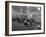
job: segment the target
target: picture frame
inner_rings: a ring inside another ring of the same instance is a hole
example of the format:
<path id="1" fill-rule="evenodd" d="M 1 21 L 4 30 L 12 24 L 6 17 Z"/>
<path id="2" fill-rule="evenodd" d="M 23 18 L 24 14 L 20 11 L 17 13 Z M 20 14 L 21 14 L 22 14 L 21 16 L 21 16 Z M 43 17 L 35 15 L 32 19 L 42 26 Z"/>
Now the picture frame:
<path id="1" fill-rule="evenodd" d="M 16 35 L 33 35 L 33 34 L 45 34 L 45 3 L 37 3 L 37 2 L 19 2 L 19 1 L 5 1 L 5 34 L 6 36 L 16 36 Z M 29 20 L 28 16 L 30 17 L 30 20 Z M 25 19 L 26 19 L 26 22 L 25 22 Z M 21 18 L 21 16 L 23 17 Z M 32 20 L 33 17 L 33 20 Z M 34 19 L 35 19 L 35 22 Z M 20 15 L 20 17 L 19 16 Z M 17 20 L 17 21 L 16 21 Z M 28 20 L 28 21 L 27 20 Z M 30 21 L 31 20 L 31 21 Z M 29 24 L 28 23 L 29 23 Z M 29 25 L 29 26 L 28 26 Z"/>

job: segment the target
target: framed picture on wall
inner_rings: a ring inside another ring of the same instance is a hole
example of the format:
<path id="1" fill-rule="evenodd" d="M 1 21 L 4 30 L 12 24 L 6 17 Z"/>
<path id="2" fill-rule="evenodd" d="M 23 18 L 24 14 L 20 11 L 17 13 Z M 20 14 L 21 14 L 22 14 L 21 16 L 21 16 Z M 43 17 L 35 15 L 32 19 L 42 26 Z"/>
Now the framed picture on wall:
<path id="1" fill-rule="evenodd" d="M 45 32 L 45 3 L 41 3 L 31 2 L 23 2 L 11 1 L 6 1 L 5 4 L 5 35 L 7 36 L 12 35 L 10 36 L 17 35 L 26 35 L 39 34 L 44 34 Z"/>

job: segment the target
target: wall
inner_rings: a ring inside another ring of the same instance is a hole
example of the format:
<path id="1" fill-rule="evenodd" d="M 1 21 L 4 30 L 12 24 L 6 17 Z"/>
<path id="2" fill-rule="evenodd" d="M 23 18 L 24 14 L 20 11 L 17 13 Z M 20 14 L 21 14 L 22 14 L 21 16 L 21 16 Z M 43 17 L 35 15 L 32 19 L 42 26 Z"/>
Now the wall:
<path id="1" fill-rule="evenodd" d="M 5 2 L 6 0 L 0 0 L 0 37 L 8 37 L 8 36 L 5 36 Z M 46 34 L 37 34 L 37 35 L 24 35 L 24 36 L 16 36 L 16 37 L 46 37 Z M 26 1 L 26 2 L 44 2 L 46 6 L 46 0 L 14 0 L 14 1 Z M 45 31 L 46 31 L 46 24 L 45 24 Z M 13 36 L 9 36 L 9 37 L 13 37 Z M 46 18 L 45 18 L 45 21 L 46 21 Z M 13 1 L 13 0 L 10 1 Z M 45 8 L 46 9 L 46 7 Z M 46 17 L 46 15 L 45 16 Z M 8 0 L 7 0 L 8 1 Z M 46 13 L 45 13 L 46 14 Z M 45 23 L 46 23 L 46 22 Z M 45 33 L 46 33 L 46 32 Z M 15 36 L 14 37 L 15 37 Z"/>

